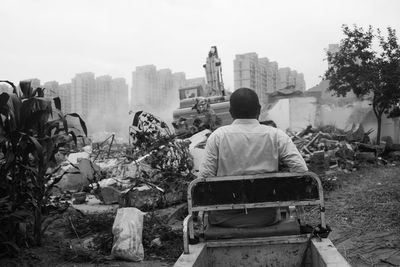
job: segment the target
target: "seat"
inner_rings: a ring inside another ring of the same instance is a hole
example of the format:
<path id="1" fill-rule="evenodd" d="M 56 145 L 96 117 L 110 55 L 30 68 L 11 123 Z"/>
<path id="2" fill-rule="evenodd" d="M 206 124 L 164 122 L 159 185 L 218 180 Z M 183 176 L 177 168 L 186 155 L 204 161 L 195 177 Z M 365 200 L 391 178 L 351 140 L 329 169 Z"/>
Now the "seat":
<path id="1" fill-rule="evenodd" d="M 322 228 L 326 228 L 324 200 L 321 181 L 314 173 L 309 172 L 305 173 L 269 173 L 253 175 L 200 178 L 193 180 L 188 187 L 188 215 L 183 222 L 184 253 L 189 254 L 189 240 L 195 240 L 195 229 L 193 222 L 195 215 L 200 225 L 195 228 L 200 239 L 210 243 L 227 242 L 244 242 L 249 239 L 252 243 L 252 239 L 265 238 L 269 239 L 280 238 L 287 239 L 292 237 L 297 238 L 303 234 L 302 228 L 297 218 L 295 207 L 310 206 L 319 206 L 319 210 Z M 285 216 L 278 216 L 279 222 L 270 226 L 250 228 L 220 227 L 209 223 L 208 212 L 231 210 L 247 210 L 260 208 L 277 208 L 278 214 L 285 214 Z"/>

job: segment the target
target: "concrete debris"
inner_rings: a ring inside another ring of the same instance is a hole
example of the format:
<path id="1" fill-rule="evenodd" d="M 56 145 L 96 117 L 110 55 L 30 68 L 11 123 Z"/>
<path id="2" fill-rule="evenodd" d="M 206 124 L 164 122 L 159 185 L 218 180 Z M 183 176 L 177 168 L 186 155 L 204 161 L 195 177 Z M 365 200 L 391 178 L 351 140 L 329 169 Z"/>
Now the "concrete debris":
<path id="1" fill-rule="evenodd" d="M 100 192 L 101 190 L 99 197 L 101 201 L 105 204 L 109 205 L 110 204 L 114 204 L 119 202 L 119 199 L 122 193 L 122 192 L 118 190 L 113 187 L 109 186 L 103 186 L 105 187 L 100 187 Z"/>
<path id="2" fill-rule="evenodd" d="M 119 199 L 119 203 L 120 207 L 135 207 L 143 211 L 148 211 L 156 209 L 162 201 L 162 192 L 158 188 L 147 185 L 144 185 L 139 187 L 135 187 L 124 192 L 120 195 Z"/>
<path id="3" fill-rule="evenodd" d="M 84 204 L 86 201 L 86 192 L 78 192 L 73 194 L 73 204 Z"/>
<path id="4" fill-rule="evenodd" d="M 391 152 L 396 151 L 400 151 L 400 145 L 389 142 L 384 142 L 380 145 L 372 144 L 369 138 L 369 134 L 374 130 L 364 131 L 362 124 L 354 125 L 347 131 L 338 129 L 332 126 L 325 126 L 318 129 L 313 129 L 310 125 L 298 133 L 288 132 L 297 148 L 305 159 L 311 171 L 321 174 L 336 168 L 344 170 L 347 172 L 355 170 L 361 163 L 376 163 L 387 164 L 386 158 L 394 159 L 396 154 Z"/>

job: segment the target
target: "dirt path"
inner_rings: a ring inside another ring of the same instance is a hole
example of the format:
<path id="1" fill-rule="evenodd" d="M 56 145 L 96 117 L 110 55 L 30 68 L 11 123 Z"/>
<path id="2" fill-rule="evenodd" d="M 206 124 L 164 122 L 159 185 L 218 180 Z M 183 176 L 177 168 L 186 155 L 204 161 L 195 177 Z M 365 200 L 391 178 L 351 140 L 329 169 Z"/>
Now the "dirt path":
<path id="1" fill-rule="evenodd" d="M 347 174 L 344 173 L 336 174 L 339 182 L 339 187 L 331 192 L 326 194 L 326 203 L 328 223 L 333 229 L 330 238 L 341 253 L 354 266 L 400 266 L 400 166 L 367 166 L 359 171 Z"/>

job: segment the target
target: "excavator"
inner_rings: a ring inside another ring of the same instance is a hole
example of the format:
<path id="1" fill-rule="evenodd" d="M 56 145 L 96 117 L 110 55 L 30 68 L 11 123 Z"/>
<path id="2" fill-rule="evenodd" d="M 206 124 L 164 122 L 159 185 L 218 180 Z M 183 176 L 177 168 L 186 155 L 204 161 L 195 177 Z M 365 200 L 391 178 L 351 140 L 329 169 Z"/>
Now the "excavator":
<path id="1" fill-rule="evenodd" d="M 225 91 L 222 74 L 222 65 L 221 60 L 218 55 L 218 51 L 216 46 L 212 46 L 206 59 L 206 62 L 203 67 L 205 71 L 206 83 L 205 88 L 201 85 L 186 87 L 179 89 L 180 104 L 178 109 L 173 112 L 174 126 L 179 133 L 179 121 L 184 120 L 186 125 L 193 126 L 191 127 L 198 125 L 198 121 L 207 121 L 212 124 L 209 128 L 213 129 L 213 128 L 231 123 L 232 119 L 229 113 L 229 96 L 227 96 Z M 217 120 L 216 126 L 215 124 L 215 120 Z"/>

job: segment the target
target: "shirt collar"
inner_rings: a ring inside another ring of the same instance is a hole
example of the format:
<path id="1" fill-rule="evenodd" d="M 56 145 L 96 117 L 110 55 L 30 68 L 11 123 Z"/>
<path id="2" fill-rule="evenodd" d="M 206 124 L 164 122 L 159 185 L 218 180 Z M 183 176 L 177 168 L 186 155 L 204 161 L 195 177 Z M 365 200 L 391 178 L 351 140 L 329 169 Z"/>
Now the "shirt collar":
<path id="1" fill-rule="evenodd" d="M 256 119 L 236 119 L 231 123 L 234 124 L 259 124 L 259 121 Z"/>

